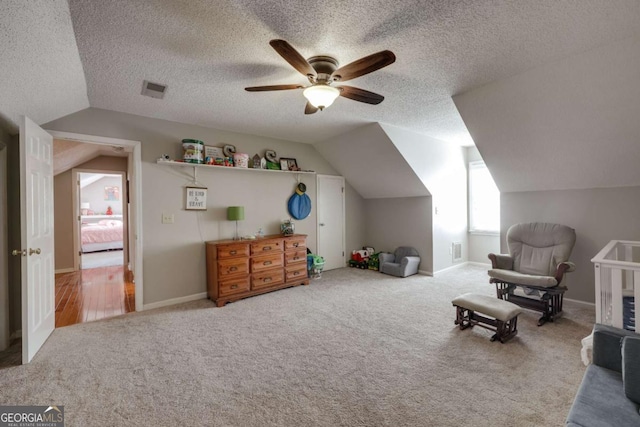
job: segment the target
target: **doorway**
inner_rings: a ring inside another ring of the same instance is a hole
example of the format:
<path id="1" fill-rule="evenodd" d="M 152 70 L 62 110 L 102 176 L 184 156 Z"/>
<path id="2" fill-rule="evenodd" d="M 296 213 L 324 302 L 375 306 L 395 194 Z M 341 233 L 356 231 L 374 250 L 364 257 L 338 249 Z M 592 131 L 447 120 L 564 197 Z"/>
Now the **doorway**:
<path id="1" fill-rule="evenodd" d="M 141 143 L 137 141 L 106 137 L 57 131 L 48 131 L 54 138 L 67 141 L 98 145 L 111 149 L 117 152 L 126 151 L 128 160 L 127 173 L 128 181 L 126 185 L 129 203 L 127 210 L 128 220 L 127 241 L 129 242 L 128 251 L 128 265 L 130 272 L 129 280 L 135 287 L 135 311 L 143 311 L 143 279 L 142 256 L 142 217 L 141 174 L 142 170 L 141 157 Z M 80 213 L 80 206 L 75 206 L 75 211 Z"/>
<path id="2" fill-rule="evenodd" d="M 74 212 L 74 217 L 80 218 L 74 222 L 78 228 L 74 234 L 78 239 L 75 243 L 74 248 L 80 248 L 75 253 L 78 259 L 74 264 L 81 270 L 102 267 L 128 265 L 127 248 L 127 228 L 128 218 L 126 204 L 122 202 L 127 200 L 126 187 L 126 176 L 124 172 L 108 171 L 84 171 L 84 169 L 72 169 L 72 175 L 76 190 L 73 196 L 73 206 L 79 206 L 79 212 Z"/>
<path id="3" fill-rule="evenodd" d="M 129 206 L 127 173 L 130 160 L 123 149 L 114 155 L 109 148 L 102 145 L 63 141 L 54 139 L 54 187 L 56 254 L 55 297 L 56 305 L 55 328 L 121 315 L 135 310 L 135 288 L 128 260 L 128 219 Z M 62 233 L 69 228 L 73 228 L 73 233 Z M 84 162 L 87 154 L 92 158 Z"/>
<path id="4" fill-rule="evenodd" d="M 317 229 L 318 241 L 318 254 L 322 256 L 325 261 L 324 270 L 328 270 L 345 267 L 345 213 L 344 178 L 340 176 L 322 175 L 317 175 L 317 185 L 318 225 Z"/>
<path id="5" fill-rule="evenodd" d="M 75 168 L 71 169 L 72 201 L 68 211 L 71 215 L 74 226 L 73 239 L 74 268 L 72 272 L 56 274 L 55 286 L 56 290 L 56 316 L 55 327 L 61 327 L 111 317 L 135 311 L 135 287 L 133 283 L 128 261 L 128 210 L 127 177 L 125 172 L 117 171 Z M 112 158 L 114 162 L 119 161 L 126 171 L 127 160 Z M 83 165 L 92 165 L 91 161 Z"/>
<path id="6" fill-rule="evenodd" d="M 83 162 L 71 161 L 67 155 L 60 163 L 65 165 L 69 177 L 61 185 L 60 192 L 68 194 L 61 213 L 56 206 L 56 226 L 59 217 L 69 224 L 70 233 L 62 251 L 57 244 L 56 251 L 70 255 L 69 259 L 57 266 L 55 280 L 56 328 L 124 314 L 142 309 L 142 282 L 140 236 L 140 202 L 139 198 L 140 146 L 138 142 L 57 132 L 50 132 L 63 147 L 59 152 L 83 154 L 92 158 Z"/>

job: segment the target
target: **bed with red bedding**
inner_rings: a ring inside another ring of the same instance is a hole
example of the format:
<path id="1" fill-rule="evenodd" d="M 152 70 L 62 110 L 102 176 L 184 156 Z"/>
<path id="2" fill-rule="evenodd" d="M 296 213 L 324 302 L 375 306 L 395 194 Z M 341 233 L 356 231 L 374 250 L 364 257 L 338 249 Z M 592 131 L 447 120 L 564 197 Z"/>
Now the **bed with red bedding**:
<path id="1" fill-rule="evenodd" d="M 123 224 L 121 220 L 111 219 L 105 219 L 95 223 L 86 223 L 82 224 L 81 230 L 82 252 L 84 253 L 117 249 L 123 249 Z"/>

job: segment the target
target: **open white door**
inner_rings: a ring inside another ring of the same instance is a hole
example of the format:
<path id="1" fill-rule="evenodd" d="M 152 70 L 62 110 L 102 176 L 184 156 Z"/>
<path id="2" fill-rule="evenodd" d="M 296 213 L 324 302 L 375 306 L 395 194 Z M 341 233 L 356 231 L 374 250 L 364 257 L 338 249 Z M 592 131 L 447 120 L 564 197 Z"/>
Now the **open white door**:
<path id="1" fill-rule="evenodd" d="M 28 118 L 23 116 L 20 131 L 20 193 L 22 276 L 22 355 L 23 363 L 29 363 L 55 328 L 54 274 L 53 195 L 53 137 Z"/>

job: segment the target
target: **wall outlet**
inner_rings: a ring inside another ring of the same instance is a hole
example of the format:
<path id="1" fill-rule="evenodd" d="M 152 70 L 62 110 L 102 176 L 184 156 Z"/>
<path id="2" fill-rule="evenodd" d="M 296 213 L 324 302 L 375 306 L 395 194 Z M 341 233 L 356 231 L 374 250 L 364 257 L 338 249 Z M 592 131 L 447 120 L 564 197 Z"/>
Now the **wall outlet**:
<path id="1" fill-rule="evenodd" d="M 170 214 L 164 213 L 162 215 L 162 224 L 173 224 L 174 222 L 174 214 Z"/>

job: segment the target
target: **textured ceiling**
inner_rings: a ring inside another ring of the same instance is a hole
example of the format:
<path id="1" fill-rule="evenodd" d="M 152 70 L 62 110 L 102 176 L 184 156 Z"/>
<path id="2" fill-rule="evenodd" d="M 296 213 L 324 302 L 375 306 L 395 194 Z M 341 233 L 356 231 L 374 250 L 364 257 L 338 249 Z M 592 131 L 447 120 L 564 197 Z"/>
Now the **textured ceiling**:
<path id="1" fill-rule="evenodd" d="M 84 73 L 80 60 L 67 3 L 63 0 L 42 0 L 38 1 L 2 0 L 0 4 L 0 124 L 12 133 L 17 133 L 20 115 L 27 115 L 37 123 L 44 123 L 89 107 L 89 103 Z"/>
<path id="2" fill-rule="evenodd" d="M 181 122 L 308 143 L 321 141 L 371 122 L 387 123 L 447 141 L 467 143 L 470 137 L 452 101 L 451 96 L 547 63 L 637 34 L 640 20 L 640 0 L 600 0 L 588 1 L 529 0 L 351 1 L 325 1 L 293 0 L 267 1 L 231 0 L 153 1 L 69 0 L 70 10 L 91 106 Z M 290 83 L 304 84 L 306 79 L 291 68 L 267 43 L 274 38 L 286 39 L 305 57 L 323 54 L 333 55 L 343 64 L 387 48 L 397 55 L 396 64 L 349 82 L 353 85 L 385 95 L 383 104 L 372 106 L 341 98 L 325 111 L 308 116 L 303 115 L 304 101 L 301 91 L 249 93 L 242 89 L 247 86 Z M 139 95 L 144 79 L 169 85 L 164 101 Z"/>

